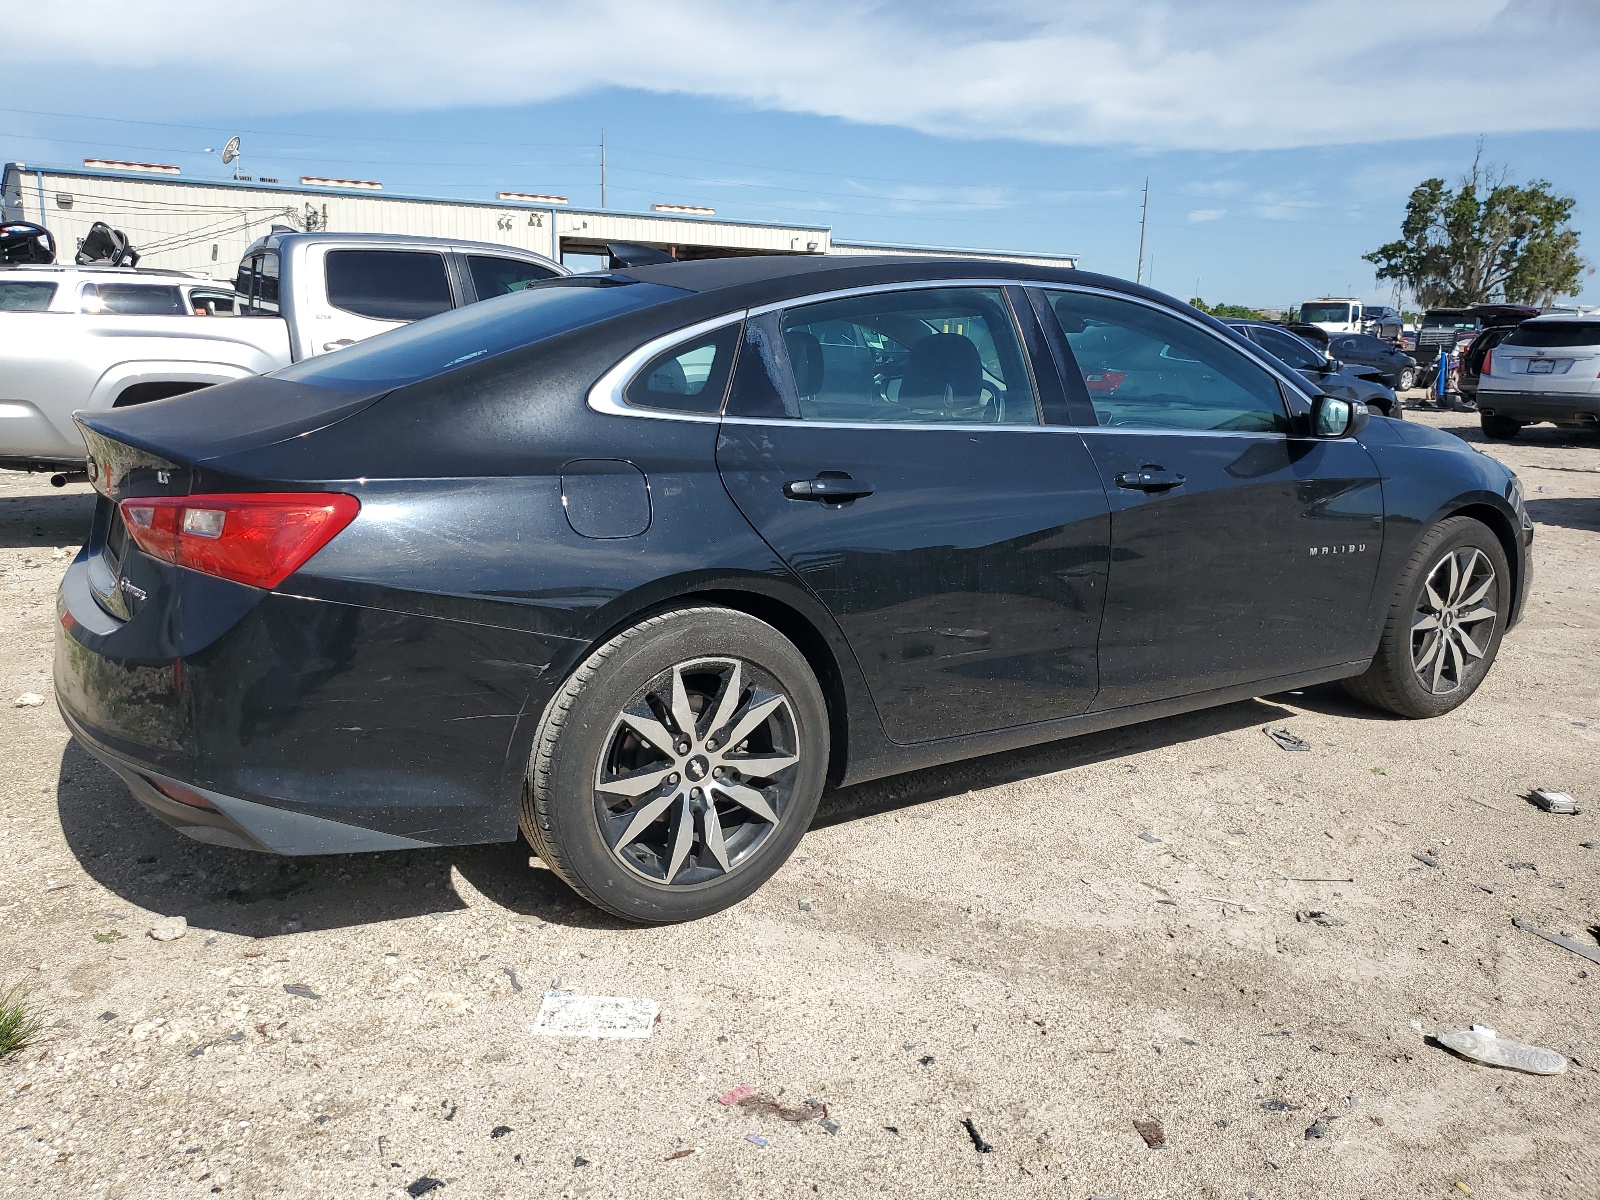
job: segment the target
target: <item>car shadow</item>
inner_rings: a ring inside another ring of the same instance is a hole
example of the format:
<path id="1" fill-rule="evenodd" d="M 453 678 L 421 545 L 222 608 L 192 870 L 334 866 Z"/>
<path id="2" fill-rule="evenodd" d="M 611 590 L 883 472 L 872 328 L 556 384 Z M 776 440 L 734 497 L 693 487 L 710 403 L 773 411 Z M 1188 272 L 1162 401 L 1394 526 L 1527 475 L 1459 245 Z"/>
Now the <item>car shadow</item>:
<path id="1" fill-rule="evenodd" d="M 1408 720 L 1397 714 L 1376 708 L 1350 695 L 1337 682 L 1285 693 L 1267 699 L 1293 705 L 1297 709 L 1349 719 L 1379 722 L 1397 722 Z"/>
<path id="2" fill-rule="evenodd" d="M 1294 711 L 1266 700 L 1256 699 L 1047 743 L 825 791 L 813 828 L 826 827 L 984 788 L 1053 773 L 1291 717 Z"/>
<path id="3" fill-rule="evenodd" d="M 192 929 L 259 938 L 420 918 L 444 919 L 469 907 L 457 880 L 516 915 L 558 925 L 616 931 L 641 928 L 590 907 L 547 869 L 530 867 L 530 849 L 522 842 L 385 853 L 284 858 L 203 844 L 183 836 L 143 810 L 113 774 L 72 739 L 63 750 L 57 781 L 57 807 L 67 845 L 87 874 L 121 901 L 152 913 L 184 916 Z M 1253 700 L 827 791 L 812 827 L 821 828 L 988 787 L 1291 717 L 1293 711 L 1264 700 Z M 109 922 L 122 915 L 113 903 L 104 915 Z"/>
<path id="4" fill-rule="evenodd" d="M 457 876 L 482 895 L 515 914 L 555 924 L 608 929 L 638 928 L 585 904 L 548 869 L 529 869 L 529 849 L 523 842 L 371 854 L 282 857 L 202 844 L 176 832 L 141 808 L 121 781 L 72 739 L 63 750 L 57 782 L 57 807 L 67 846 L 93 880 L 125 903 L 162 915 L 183 915 L 195 931 L 217 931 L 254 938 L 428 917 L 440 920 L 469 908 L 458 889 Z M 119 912 L 114 904 L 105 912 L 108 920 Z"/>
<path id="5" fill-rule="evenodd" d="M 75 485 L 43 495 L 0 496 L 0 547 L 12 548 L 78 546 L 87 540 L 95 509 L 96 493 L 86 485 Z"/>
<path id="6" fill-rule="evenodd" d="M 1562 527 L 1600 533 L 1600 500 L 1592 497 L 1578 498 L 1534 498 L 1525 499 L 1526 508 L 1536 524 Z"/>

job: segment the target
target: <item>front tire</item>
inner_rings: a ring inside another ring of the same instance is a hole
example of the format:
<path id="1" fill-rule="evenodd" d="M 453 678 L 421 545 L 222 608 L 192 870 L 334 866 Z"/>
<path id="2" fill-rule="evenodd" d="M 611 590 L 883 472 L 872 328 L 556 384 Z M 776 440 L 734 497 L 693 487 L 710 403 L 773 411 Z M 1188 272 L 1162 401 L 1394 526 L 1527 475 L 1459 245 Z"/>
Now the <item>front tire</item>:
<path id="1" fill-rule="evenodd" d="M 1453 517 L 1439 523 L 1422 538 L 1404 571 L 1373 662 L 1364 674 L 1344 682 L 1345 690 L 1367 703 L 1409 718 L 1435 717 L 1455 709 L 1473 695 L 1495 659 L 1511 604 L 1511 578 L 1504 550 L 1491 530 L 1471 517 Z"/>
<path id="2" fill-rule="evenodd" d="M 1414 367 L 1408 367 L 1400 370 L 1395 386 L 1397 391 L 1405 391 L 1410 390 L 1415 386 L 1417 373 Z"/>
<path id="3" fill-rule="evenodd" d="M 1484 436 L 1493 440 L 1510 440 L 1516 437 L 1522 427 L 1522 422 L 1503 416 L 1488 414 L 1480 414 L 1480 424 Z"/>
<path id="4" fill-rule="evenodd" d="M 540 858 L 586 900 L 622 918 L 645 923 L 671 923 L 701 918 L 740 902 L 761 886 L 789 857 L 814 816 L 826 776 L 829 748 L 826 703 L 806 659 L 777 630 L 744 613 L 717 607 L 692 607 L 660 613 L 616 635 L 589 656 L 550 703 L 540 726 L 524 790 L 521 829 Z"/>

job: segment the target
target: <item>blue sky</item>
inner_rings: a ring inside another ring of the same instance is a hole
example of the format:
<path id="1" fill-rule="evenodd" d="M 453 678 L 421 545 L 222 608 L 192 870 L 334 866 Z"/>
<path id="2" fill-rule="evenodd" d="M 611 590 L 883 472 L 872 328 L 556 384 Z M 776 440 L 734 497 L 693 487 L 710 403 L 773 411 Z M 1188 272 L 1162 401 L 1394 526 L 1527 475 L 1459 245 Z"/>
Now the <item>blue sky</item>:
<path id="1" fill-rule="evenodd" d="M 606 129 L 609 204 L 639 210 L 653 202 L 710 203 L 723 217 L 829 224 L 840 238 L 1079 253 L 1086 268 L 1132 277 L 1137 257 L 1141 190 L 1151 180 L 1146 276 L 1166 292 L 1271 307 L 1326 293 L 1390 299 L 1360 255 L 1395 236 L 1409 189 L 1431 174 L 1453 179 L 1469 165 L 1481 135 L 1486 159 L 1576 196 L 1581 231 L 1600 199 L 1600 6 L 1550 0 L 1415 0 L 1405 5 L 1323 0 L 1127 0 L 1118 6 L 998 0 L 980 15 L 942 0 L 826 8 L 795 3 L 456 0 L 448 12 L 422 0 L 241 2 L 208 10 L 168 0 L 65 0 L 47 9 L 36 55 L 12 64 L 0 118 L 0 159 L 70 164 L 90 155 L 178 163 L 190 177 L 226 174 L 203 150 L 241 132 L 247 172 L 291 179 L 307 173 L 382 180 L 388 192 L 484 198 L 500 190 L 558 192 L 585 206 L 599 204 L 599 130 Z M 82 37 L 102 19 L 128 32 L 118 39 Z M 1581 299 L 1600 304 L 1600 276 L 1589 277 Z M 1587 250 L 1600 261 L 1600 229 Z"/>

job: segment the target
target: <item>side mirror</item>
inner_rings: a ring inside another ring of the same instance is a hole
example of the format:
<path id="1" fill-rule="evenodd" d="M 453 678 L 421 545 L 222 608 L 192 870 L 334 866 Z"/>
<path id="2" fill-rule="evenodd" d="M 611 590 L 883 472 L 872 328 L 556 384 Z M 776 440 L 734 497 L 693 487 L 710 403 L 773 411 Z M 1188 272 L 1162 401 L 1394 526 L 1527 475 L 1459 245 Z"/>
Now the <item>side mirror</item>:
<path id="1" fill-rule="evenodd" d="M 1310 420 L 1313 436 L 1334 439 L 1354 436 L 1364 428 L 1369 418 L 1369 410 L 1364 403 L 1327 395 L 1319 395 L 1313 402 Z"/>

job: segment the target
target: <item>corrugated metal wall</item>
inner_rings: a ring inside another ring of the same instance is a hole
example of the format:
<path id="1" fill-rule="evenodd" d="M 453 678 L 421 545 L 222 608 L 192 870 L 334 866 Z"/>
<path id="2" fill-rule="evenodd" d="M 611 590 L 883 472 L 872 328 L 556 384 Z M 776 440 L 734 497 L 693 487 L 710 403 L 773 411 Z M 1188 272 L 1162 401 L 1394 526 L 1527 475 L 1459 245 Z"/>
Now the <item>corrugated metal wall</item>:
<path id="1" fill-rule="evenodd" d="M 69 262 L 92 223 L 98 220 L 123 231 L 142 255 L 140 266 L 176 269 L 231 280 L 246 247 L 276 224 L 305 229 L 308 210 L 320 227 L 339 232 L 387 232 L 463 239 L 522 247 L 554 258 L 552 213 L 526 207 L 440 202 L 291 188 L 219 186 L 181 182 L 158 176 L 147 178 L 69 174 L 31 168 L 13 174 L 20 184 L 7 197 L 9 211 L 18 206 L 17 217 L 42 223 L 56 236 L 59 259 Z"/>
<path id="2" fill-rule="evenodd" d="M 594 243 L 627 242 L 666 246 L 699 246 L 786 253 L 825 253 L 830 243 L 828 229 L 740 223 L 590 211 L 557 211 L 555 215 L 557 234 L 563 239 Z"/>
<path id="3" fill-rule="evenodd" d="M 874 243 L 843 243 L 834 241 L 826 252 L 832 255 L 887 255 L 968 259 L 984 259 L 1038 266 L 1073 269 L 1078 265 L 1076 256 L 1068 255 L 1041 256 L 1002 251 L 982 250 L 968 250 L 934 247 L 893 246 Z"/>

